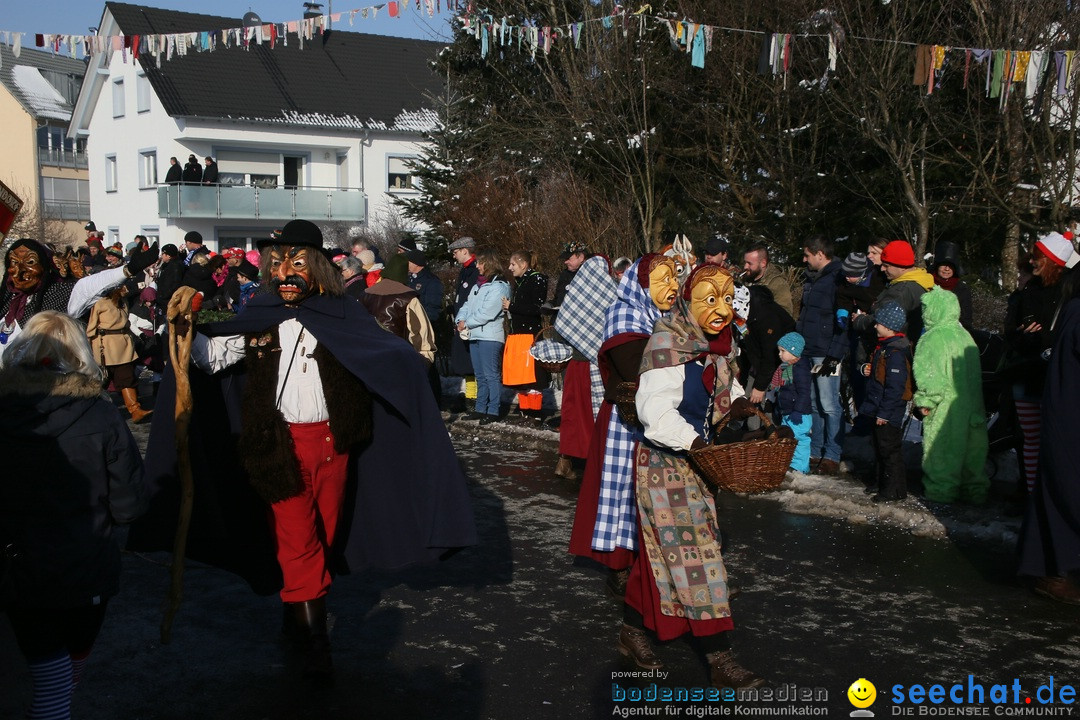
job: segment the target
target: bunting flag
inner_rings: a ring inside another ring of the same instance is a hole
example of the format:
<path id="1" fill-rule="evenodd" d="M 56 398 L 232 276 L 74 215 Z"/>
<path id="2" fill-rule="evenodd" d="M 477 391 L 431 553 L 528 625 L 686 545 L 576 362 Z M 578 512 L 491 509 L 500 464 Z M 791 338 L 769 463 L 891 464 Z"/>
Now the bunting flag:
<path id="1" fill-rule="evenodd" d="M 478 42 L 480 56 L 486 59 L 494 52 L 512 49 L 528 53 L 533 60 L 539 52 L 548 56 L 560 41 L 580 50 L 586 24 L 597 24 L 605 30 L 620 29 L 625 38 L 635 25 L 640 38 L 650 26 L 666 28 L 673 51 L 688 55 L 693 68 L 704 68 L 707 55 L 713 51 L 716 32 L 762 35 L 762 43 L 758 63 L 759 75 L 781 75 L 785 88 L 794 64 L 795 39 L 816 38 L 827 40 L 827 72 L 835 72 L 844 32 L 836 26 L 830 33 L 774 33 L 653 16 L 651 6 L 645 3 L 633 12 L 617 4 L 612 14 L 563 26 L 538 26 L 532 23 L 512 24 L 509 18 L 476 11 L 470 0 L 390 0 L 376 5 L 299 20 L 209 31 L 125 36 L 77 35 L 32 33 L 34 47 L 77 56 L 120 53 L 123 63 L 148 54 L 158 64 L 192 52 L 211 52 L 224 48 L 250 49 L 251 45 L 288 46 L 291 34 L 300 47 L 347 18 L 351 27 L 358 15 L 362 19 L 376 18 L 384 8 L 390 17 L 402 17 L 412 10 L 432 16 L 444 10 L 456 13 L 454 21 Z M 854 40 L 912 46 L 914 50 L 914 85 L 923 86 L 928 96 L 941 86 L 948 65 L 963 54 L 962 85 L 967 90 L 972 70 L 980 72 L 979 66 L 985 65 L 984 92 L 1004 109 L 1012 93 L 1021 91 L 1026 99 L 1035 98 L 1043 87 L 1058 96 L 1070 93 L 1077 68 L 1072 50 L 989 50 L 860 37 Z M 0 41 L 11 47 L 13 55 L 18 59 L 26 33 L 0 30 Z M 1043 82 L 1049 72 L 1054 72 L 1053 82 Z"/>

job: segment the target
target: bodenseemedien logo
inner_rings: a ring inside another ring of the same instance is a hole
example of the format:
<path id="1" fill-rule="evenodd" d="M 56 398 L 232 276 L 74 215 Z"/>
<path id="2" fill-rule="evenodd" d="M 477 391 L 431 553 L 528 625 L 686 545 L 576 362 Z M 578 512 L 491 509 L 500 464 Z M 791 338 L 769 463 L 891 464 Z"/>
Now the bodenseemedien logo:
<path id="1" fill-rule="evenodd" d="M 849 701 L 857 709 L 850 713 L 850 717 L 874 717 L 874 713 L 868 709 L 874 702 L 877 696 L 876 688 L 870 681 L 864 678 L 860 678 L 848 687 L 847 696 Z"/>

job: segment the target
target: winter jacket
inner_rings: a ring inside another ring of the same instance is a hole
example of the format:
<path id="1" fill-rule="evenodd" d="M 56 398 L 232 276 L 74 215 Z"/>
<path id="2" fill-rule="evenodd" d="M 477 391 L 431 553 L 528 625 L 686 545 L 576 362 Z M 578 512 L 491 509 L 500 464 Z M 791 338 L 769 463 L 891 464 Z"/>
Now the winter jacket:
<path id="1" fill-rule="evenodd" d="M 860 414 L 873 418 L 886 420 L 891 426 L 902 427 L 907 415 L 907 403 L 910 397 L 904 397 L 911 391 L 911 344 L 904 335 L 895 335 L 880 341 L 871 358 L 870 365 L 870 374 L 867 379 L 866 396 L 859 410 Z"/>
<path id="2" fill-rule="evenodd" d="M 178 257 L 160 265 L 156 281 L 157 289 L 157 295 L 155 302 L 163 311 L 166 307 L 172 295 L 181 285 L 186 268 L 183 261 Z"/>
<path id="3" fill-rule="evenodd" d="M 443 285 L 440 279 L 426 267 L 422 267 L 418 273 L 410 277 L 408 284 L 417 294 L 430 322 L 436 322 L 442 313 L 443 293 Z"/>
<path id="4" fill-rule="evenodd" d="M 916 345 L 923 329 L 920 300 L 923 294 L 934 286 L 933 276 L 922 268 L 912 268 L 890 282 L 878 297 L 873 307 L 875 311 L 889 301 L 896 302 L 905 312 L 907 321 L 902 331 L 908 338 L 912 346 Z M 862 315 L 856 321 L 854 326 L 858 332 L 873 333 L 874 321 L 872 315 Z"/>
<path id="5" fill-rule="evenodd" d="M 145 511 L 149 502 L 140 451 L 118 411 L 101 391 L 100 382 L 79 374 L 63 374 L 11 365 L 0 372 L 0 447 L 5 467 L 0 480 L 0 546 L 11 544 L 17 557 L 11 566 L 17 603 L 42 607 L 76 607 L 117 594 L 120 574 L 120 547 L 112 536 L 112 524 L 130 522 Z"/>
<path id="6" fill-rule="evenodd" d="M 1006 348 L 1001 375 L 1003 380 L 1022 384 L 1024 393 L 1028 398 L 1039 398 L 1042 394 L 1048 365 L 1042 354 L 1053 345 L 1052 328 L 1060 294 L 1060 286 L 1044 287 L 1040 279 L 1035 276 L 1011 299 L 1006 311 L 1004 333 Z M 1033 322 L 1037 322 L 1043 327 L 1039 332 L 1025 333 L 1022 329 Z"/>
<path id="7" fill-rule="evenodd" d="M 768 264 L 763 272 L 762 277 L 752 283 L 756 285 L 763 285 L 771 291 L 775 302 L 785 310 L 794 318 L 795 316 L 791 285 L 785 275 L 776 265 Z"/>
<path id="8" fill-rule="evenodd" d="M 969 331 L 972 331 L 973 313 L 972 295 L 970 287 L 962 281 L 958 281 L 955 277 L 948 280 L 943 280 L 936 274 L 933 275 L 937 286 L 942 288 L 955 294 L 959 303 L 959 321 L 963 327 Z M 955 283 L 950 282 L 953 280 L 957 280 Z M 948 287 L 951 283 L 952 287 Z"/>
<path id="9" fill-rule="evenodd" d="M 546 301 L 548 281 L 547 276 L 530 269 L 517 279 L 516 286 L 508 309 L 510 321 L 510 332 L 535 335 L 541 330 L 541 305 Z"/>
<path id="10" fill-rule="evenodd" d="M 751 285 L 749 289 L 750 293 L 750 303 L 746 334 L 739 343 L 740 355 L 739 365 L 741 373 L 740 381 L 745 385 L 748 381 L 749 377 L 753 376 L 753 389 L 763 391 L 767 389 L 774 372 L 780 363 L 777 348 L 777 342 L 782 336 L 795 329 L 795 323 L 788 312 L 775 302 L 769 289 L 762 285 Z"/>
<path id="11" fill-rule="evenodd" d="M 873 268 L 860 283 L 854 285 L 847 282 L 845 278 L 841 277 L 837 280 L 836 304 L 838 321 L 842 326 L 845 323 L 840 318 L 850 318 L 857 310 L 866 313 L 870 313 L 875 302 L 885 287 L 884 278 L 879 269 Z"/>
<path id="12" fill-rule="evenodd" d="M 499 276 L 495 276 L 483 284 L 474 286 L 464 305 L 455 317 L 455 323 L 463 320 L 469 331 L 468 341 L 478 341 L 483 340 L 505 343 L 502 300 L 510 298 L 510 288 L 508 283 Z"/>
<path id="13" fill-rule="evenodd" d="M 474 256 L 460 270 L 455 288 L 453 312 L 455 318 L 464 305 L 472 290 L 479 281 L 479 272 Z"/>
<path id="14" fill-rule="evenodd" d="M 811 412 L 811 360 L 805 356 L 800 358 L 792 367 L 792 381 L 779 387 L 777 393 L 777 410 L 781 417 L 787 417 L 797 412 L 807 417 Z"/>
<path id="15" fill-rule="evenodd" d="M 796 329 L 804 338 L 806 342 L 803 357 L 830 357 L 840 360 L 844 358 L 848 349 L 848 343 L 844 331 L 837 326 L 835 319 L 835 301 L 838 281 L 843 282 L 840 272 L 842 262 L 834 259 L 814 277 L 808 277 L 804 285 L 802 303 Z"/>

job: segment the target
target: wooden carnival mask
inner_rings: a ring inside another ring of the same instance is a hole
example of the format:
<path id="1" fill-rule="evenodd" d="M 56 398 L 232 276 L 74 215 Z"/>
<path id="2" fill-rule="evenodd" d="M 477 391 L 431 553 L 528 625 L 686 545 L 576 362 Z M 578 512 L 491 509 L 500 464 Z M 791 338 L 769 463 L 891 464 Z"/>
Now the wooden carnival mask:
<path id="1" fill-rule="evenodd" d="M 678 297 L 679 279 L 675 262 L 671 258 L 657 257 L 650 265 L 648 272 L 649 294 L 653 302 L 662 313 L 670 310 Z"/>
<path id="2" fill-rule="evenodd" d="M 704 266 L 703 270 L 690 279 L 690 312 L 693 319 L 707 335 L 718 335 L 723 328 L 730 324 L 734 316 L 732 305 L 734 294 L 734 284 L 731 275 L 719 267 L 712 270 L 712 266 Z"/>

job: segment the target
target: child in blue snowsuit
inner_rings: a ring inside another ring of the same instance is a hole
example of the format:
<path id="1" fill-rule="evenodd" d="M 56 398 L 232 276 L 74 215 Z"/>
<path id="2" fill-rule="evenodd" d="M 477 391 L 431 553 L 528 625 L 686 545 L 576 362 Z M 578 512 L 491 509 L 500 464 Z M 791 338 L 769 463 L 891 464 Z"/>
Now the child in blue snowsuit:
<path id="1" fill-rule="evenodd" d="M 790 466 L 792 470 L 803 473 L 809 473 L 812 418 L 811 413 L 811 376 L 810 359 L 801 357 L 805 346 L 805 339 L 798 332 L 789 332 L 780 338 L 777 344 L 781 363 L 774 374 L 769 388 L 776 388 L 778 409 L 782 425 L 790 428 L 794 434 L 797 444 Z"/>

